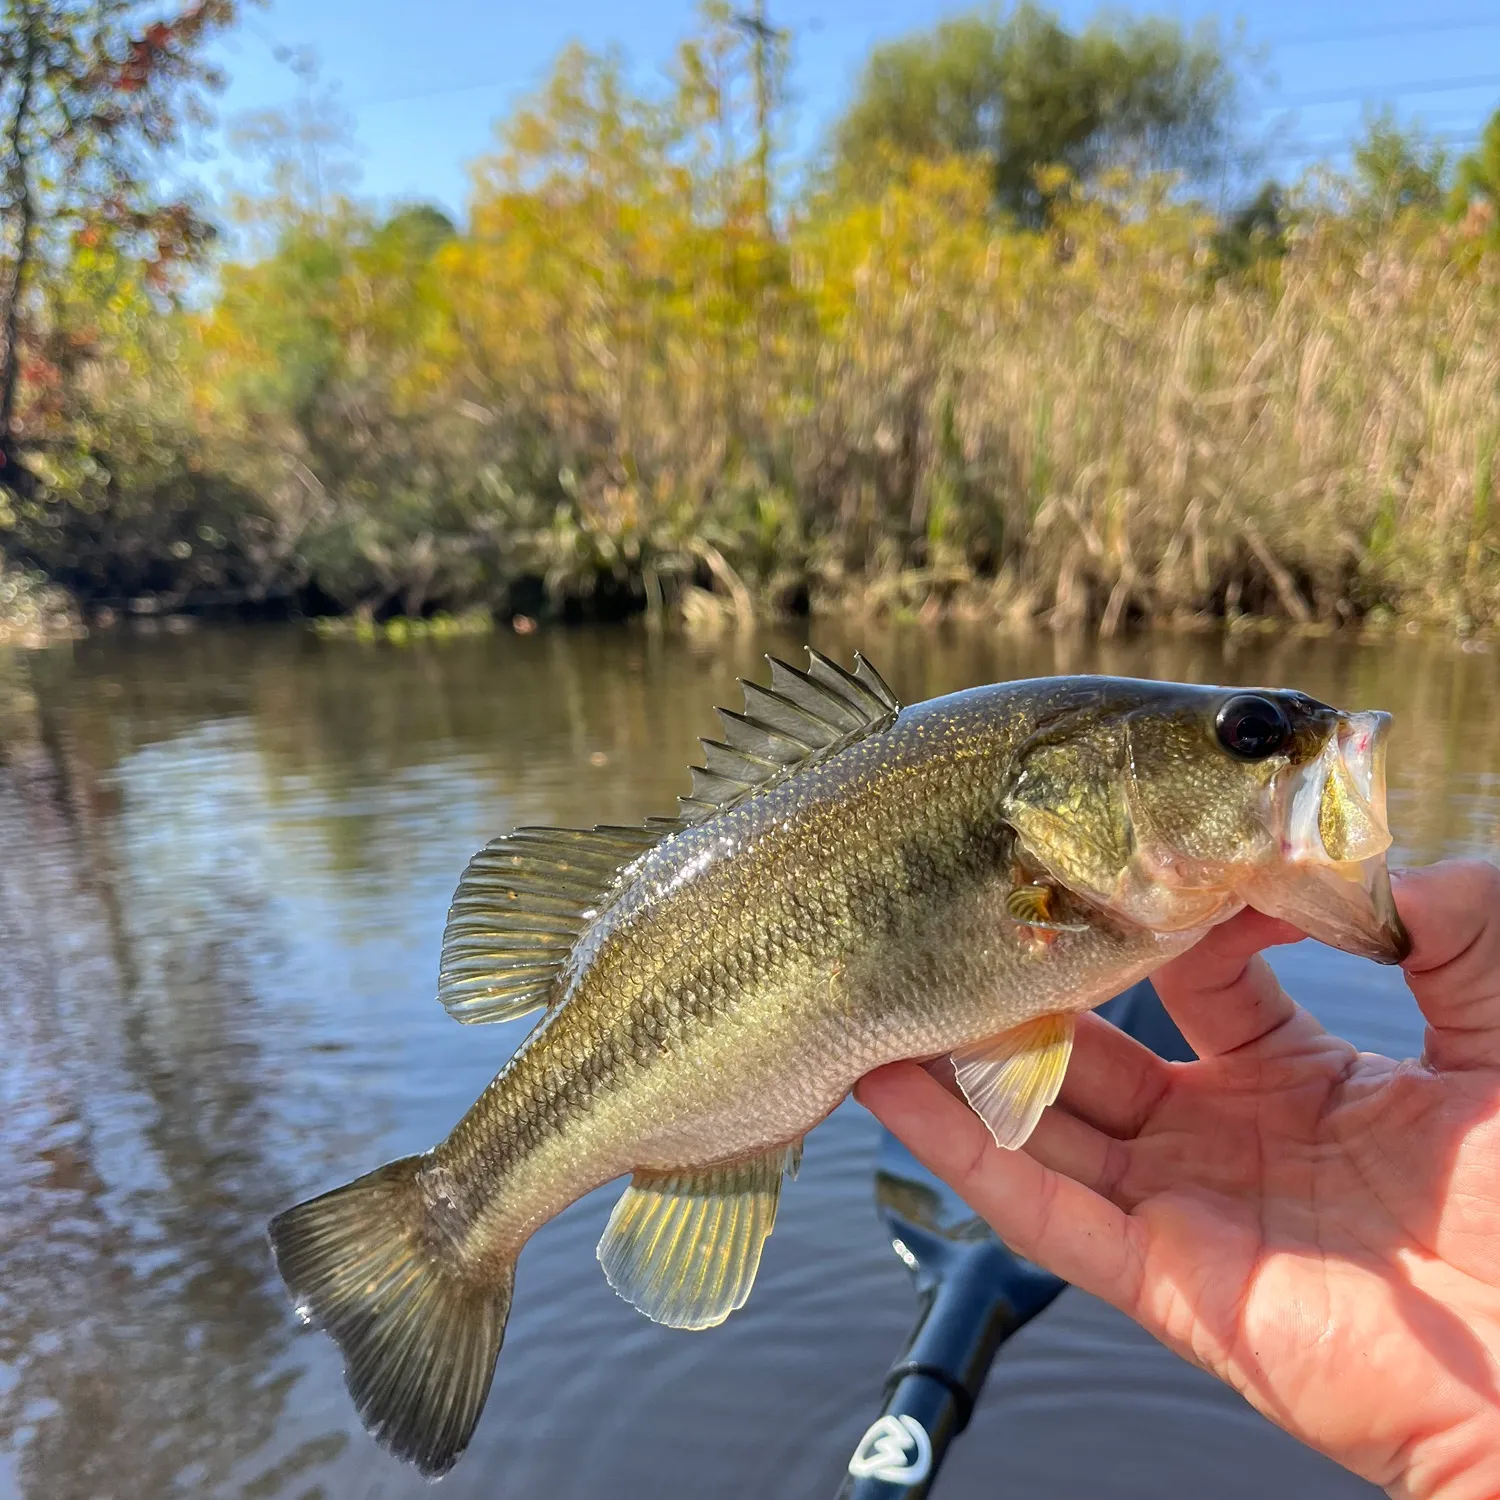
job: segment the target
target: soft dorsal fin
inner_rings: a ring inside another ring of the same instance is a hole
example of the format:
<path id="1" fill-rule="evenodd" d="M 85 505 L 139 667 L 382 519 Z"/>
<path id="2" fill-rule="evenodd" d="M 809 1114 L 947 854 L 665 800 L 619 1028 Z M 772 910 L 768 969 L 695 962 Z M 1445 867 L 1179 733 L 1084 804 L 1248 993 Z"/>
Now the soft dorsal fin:
<path id="1" fill-rule="evenodd" d="M 716 709 L 723 726 L 723 740 L 704 739 L 705 764 L 691 768 L 692 795 L 679 799 L 682 822 L 698 822 L 799 767 L 891 723 L 901 706 L 878 672 L 856 652 L 853 674 L 809 647 L 810 667 L 806 672 L 770 657 L 771 687 L 740 680 L 745 700 L 744 712 Z"/>
<path id="2" fill-rule="evenodd" d="M 556 979 L 579 935 L 606 902 L 620 871 L 657 843 L 684 827 L 677 819 L 655 819 L 640 827 L 601 826 L 590 830 L 524 827 L 491 842 L 470 859 L 455 893 L 444 934 L 440 959 L 439 1000 L 454 1018 L 467 1023 L 512 1020 L 548 1003 Z"/>

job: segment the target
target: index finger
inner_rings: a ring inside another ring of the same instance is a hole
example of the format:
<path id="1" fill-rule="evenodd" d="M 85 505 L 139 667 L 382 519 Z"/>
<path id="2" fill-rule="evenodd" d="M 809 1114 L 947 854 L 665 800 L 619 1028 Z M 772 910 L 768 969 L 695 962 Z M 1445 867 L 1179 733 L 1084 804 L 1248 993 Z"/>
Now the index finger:
<path id="1" fill-rule="evenodd" d="M 1260 953 L 1266 947 L 1299 941 L 1304 935 L 1288 923 L 1248 909 L 1210 931 L 1191 950 L 1166 964 L 1151 978 L 1158 995 L 1190 1045 L 1200 1057 L 1222 1055 L 1255 1043 L 1291 1020 L 1298 1010 Z"/>
<path id="2" fill-rule="evenodd" d="M 896 1063 L 867 1074 L 855 1087 L 855 1097 L 909 1147 L 915 1157 L 953 1188 L 992 1226 L 1009 1247 L 1079 1287 L 1129 1310 L 1138 1300 L 1143 1261 L 1136 1224 L 1118 1206 L 1072 1178 L 1043 1165 L 1024 1150 L 1001 1150 L 976 1114 L 915 1063 Z"/>

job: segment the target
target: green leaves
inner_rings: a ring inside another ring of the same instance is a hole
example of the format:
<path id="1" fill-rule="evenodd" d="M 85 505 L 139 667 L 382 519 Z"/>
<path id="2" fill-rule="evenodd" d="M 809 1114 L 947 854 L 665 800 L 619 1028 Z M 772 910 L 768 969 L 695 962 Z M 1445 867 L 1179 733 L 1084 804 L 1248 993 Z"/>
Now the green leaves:
<path id="1" fill-rule="evenodd" d="M 1490 118 L 1477 149 L 1459 159 L 1450 196 L 1450 208 L 1454 218 L 1462 220 L 1470 234 L 1500 248 L 1500 108 Z"/>
<path id="2" fill-rule="evenodd" d="M 1062 165 L 1074 179 L 1087 181 L 1111 166 L 1140 172 L 1176 168 L 1191 176 L 1217 164 L 1231 133 L 1235 80 L 1223 47 L 1211 30 L 1190 36 L 1170 20 L 1099 18 L 1080 32 L 1071 32 L 1051 13 L 1025 3 L 1001 19 L 978 14 L 942 22 L 930 32 L 877 48 L 867 64 L 854 101 L 834 129 L 831 142 L 831 179 L 856 193 L 879 192 L 913 157 L 982 156 L 992 164 L 997 205 L 1029 225 L 1041 222 L 1049 197 L 1037 180 L 1040 169 Z"/>

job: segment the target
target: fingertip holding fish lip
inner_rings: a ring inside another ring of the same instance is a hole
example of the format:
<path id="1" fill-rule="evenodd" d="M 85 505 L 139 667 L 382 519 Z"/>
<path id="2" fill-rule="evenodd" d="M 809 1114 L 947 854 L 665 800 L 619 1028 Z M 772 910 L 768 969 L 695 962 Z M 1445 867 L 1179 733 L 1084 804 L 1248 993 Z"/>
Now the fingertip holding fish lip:
<path id="1" fill-rule="evenodd" d="M 1413 952 L 1413 940 L 1398 916 L 1393 925 L 1392 938 L 1392 957 L 1385 962 L 1397 966 L 1404 964 Z"/>
<path id="2" fill-rule="evenodd" d="M 1409 956 L 1412 947 L 1410 938 L 1403 927 L 1395 931 L 1382 929 L 1379 943 L 1372 941 L 1368 947 L 1350 946 L 1346 950 L 1358 957 L 1364 957 L 1384 966 L 1395 967 L 1402 965 Z"/>

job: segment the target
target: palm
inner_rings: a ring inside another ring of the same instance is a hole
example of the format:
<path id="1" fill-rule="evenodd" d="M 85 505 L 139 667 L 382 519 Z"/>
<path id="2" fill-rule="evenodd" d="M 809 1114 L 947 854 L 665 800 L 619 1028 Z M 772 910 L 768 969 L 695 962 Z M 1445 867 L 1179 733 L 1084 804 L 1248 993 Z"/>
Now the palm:
<path id="1" fill-rule="evenodd" d="M 1482 1371 L 1484 1342 L 1500 1356 L 1500 1327 L 1484 1304 L 1496 1302 L 1494 1289 L 1468 1283 L 1476 1270 L 1493 1281 L 1500 1270 L 1500 1239 L 1473 1269 L 1448 1259 L 1479 1237 L 1473 1209 L 1477 1189 L 1500 1181 L 1500 1137 L 1480 1122 L 1500 1108 L 1500 1076 L 1465 1079 L 1471 1111 L 1437 1100 L 1423 1071 L 1360 1055 L 1300 1014 L 1274 1037 L 1226 1058 L 1211 1058 L 1183 1070 L 1111 1167 L 1118 1179 L 1100 1186 L 1126 1209 L 1142 1268 L 1132 1314 L 1176 1349 L 1221 1374 L 1267 1415 L 1371 1479 L 1391 1484 L 1414 1433 L 1452 1427 L 1490 1409 L 1494 1398 Z M 1408 1314 L 1392 1336 L 1386 1325 L 1393 1306 Z M 1389 1413 L 1382 1421 L 1368 1420 L 1376 1404 Z"/>
<path id="2" fill-rule="evenodd" d="M 1024 1153 L 1000 1153 L 974 1117 L 911 1064 L 865 1080 L 860 1096 L 1024 1252 L 1120 1306 L 1170 1346 L 1222 1377 L 1287 1430 L 1400 1496 L 1482 1497 L 1500 1492 L 1500 1172 L 1500 921 L 1462 933 L 1450 883 L 1480 881 L 1479 922 L 1500 911 L 1500 871 L 1450 865 L 1403 882 L 1399 898 L 1416 940 L 1411 983 L 1433 1024 L 1423 1065 L 1361 1055 L 1293 1006 L 1253 950 L 1294 934 L 1253 914 L 1228 925 L 1159 976 L 1158 987 L 1201 1060 L 1169 1066 L 1095 1017 L 1086 1018 L 1060 1106 L 1047 1114 Z"/>

